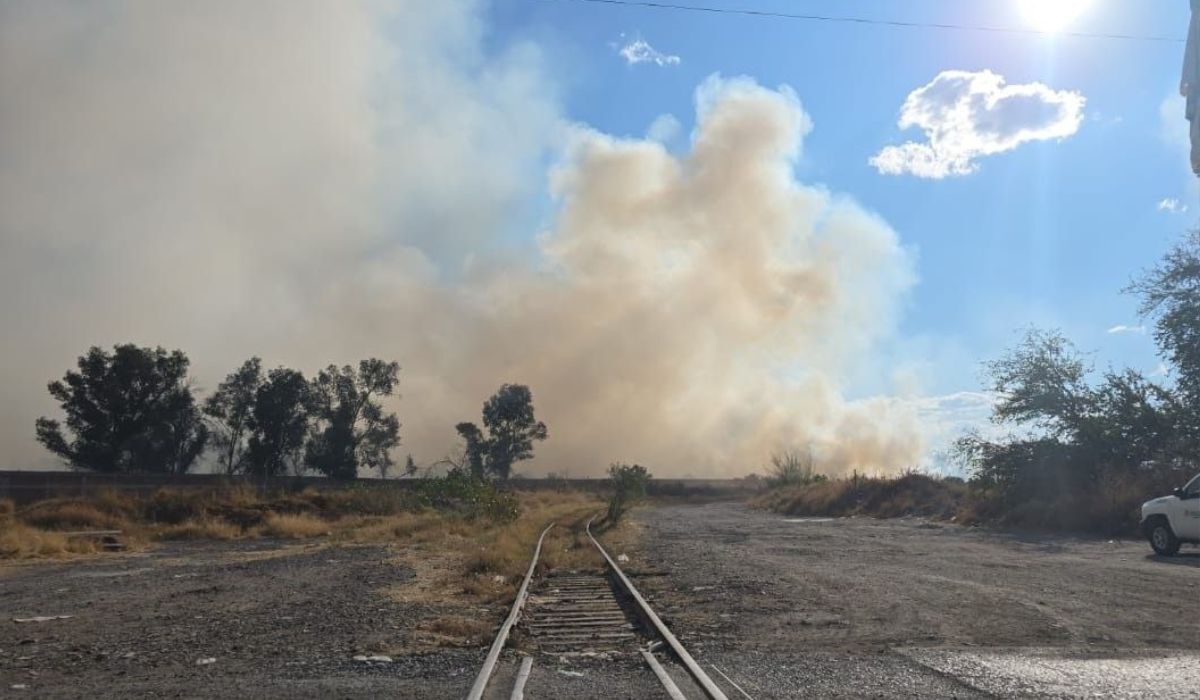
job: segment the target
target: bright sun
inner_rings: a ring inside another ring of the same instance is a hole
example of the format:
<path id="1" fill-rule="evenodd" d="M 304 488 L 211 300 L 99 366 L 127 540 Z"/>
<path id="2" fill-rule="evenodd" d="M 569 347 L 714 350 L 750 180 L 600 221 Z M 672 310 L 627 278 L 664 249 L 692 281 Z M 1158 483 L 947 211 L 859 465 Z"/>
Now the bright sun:
<path id="1" fill-rule="evenodd" d="M 1092 4 L 1092 0 L 1018 0 L 1019 7 L 1027 22 L 1039 31 L 1050 32 L 1056 32 L 1062 30 L 1085 11 Z"/>

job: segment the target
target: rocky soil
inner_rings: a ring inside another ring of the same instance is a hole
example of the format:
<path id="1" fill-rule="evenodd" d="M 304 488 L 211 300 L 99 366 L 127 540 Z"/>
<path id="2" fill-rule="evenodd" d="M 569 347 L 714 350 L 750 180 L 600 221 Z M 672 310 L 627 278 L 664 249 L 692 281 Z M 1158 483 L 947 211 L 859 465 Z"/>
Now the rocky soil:
<path id="1" fill-rule="evenodd" d="M 619 536 L 610 548 L 630 556 L 626 571 L 730 698 L 841 697 L 1200 697 L 1200 630 L 1195 603 L 1200 599 L 1200 555 L 1192 551 L 1171 561 L 1151 556 L 1145 543 L 1011 536 L 914 520 L 796 520 L 730 503 L 649 507 L 635 513 L 636 529 Z M 176 544 L 144 553 L 96 556 L 68 562 L 0 564 L 0 697 L 462 698 L 484 659 L 484 648 L 421 650 L 424 622 L 446 615 L 501 621 L 503 605 L 456 611 L 419 594 L 416 573 L 402 563 L 401 547 L 255 542 Z M 531 698 L 644 698 L 660 691 L 634 650 L 608 658 L 572 659 L 539 654 L 527 689 Z M 520 657 L 511 651 L 500 664 L 492 697 L 506 697 Z M 681 669 L 668 663 L 668 670 L 687 688 Z"/>
<path id="2" fill-rule="evenodd" d="M 1200 599 L 1200 555 L 1193 550 L 1174 560 L 1154 557 L 1144 542 L 1013 536 L 917 520 L 791 519 L 733 504 L 652 508 L 638 513 L 645 534 L 629 568 L 639 572 L 638 583 L 696 656 L 719 667 L 755 697 L 904 697 L 1057 696 L 1138 697 L 1152 689 L 1162 697 L 1200 697 L 1200 631 L 1195 602 Z M 1039 686 L 1017 687 L 988 675 L 1007 663 L 1009 675 L 1029 675 L 1030 667 L 1050 668 L 1049 655 L 1065 669 Z M 1104 660 L 1092 675 L 1070 676 L 1081 666 L 1070 659 Z M 1174 679 L 1163 680 L 1162 667 L 1179 668 Z M 1160 675 L 1144 682 L 1137 673 Z"/>
<path id="3" fill-rule="evenodd" d="M 92 697 L 379 697 L 461 697 L 483 655 L 477 650 L 451 650 L 371 661 L 361 657 L 388 655 L 414 635 L 419 619 L 439 613 L 420 604 L 397 604 L 384 595 L 384 588 L 401 584 L 412 574 L 394 562 L 385 546 L 298 546 L 266 541 L 175 545 L 149 553 L 107 556 L 73 563 L 8 565 L 0 570 L 0 696 L 51 698 Z M 26 623 L 13 620 L 62 615 L 69 618 Z"/>

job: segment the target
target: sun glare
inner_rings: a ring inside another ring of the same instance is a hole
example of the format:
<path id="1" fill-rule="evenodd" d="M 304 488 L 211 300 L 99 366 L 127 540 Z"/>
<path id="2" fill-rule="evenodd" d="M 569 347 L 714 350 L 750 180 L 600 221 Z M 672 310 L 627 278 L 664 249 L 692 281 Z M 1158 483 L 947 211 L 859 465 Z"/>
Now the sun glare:
<path id="1" fill-rule="evenodd" d="M 1093 0 L 1018 0 L 1019 7 L 1026 21 L 1035 29 L 1046 32 L 1057 32 L 1064 29 L 1088 9 Z"/>

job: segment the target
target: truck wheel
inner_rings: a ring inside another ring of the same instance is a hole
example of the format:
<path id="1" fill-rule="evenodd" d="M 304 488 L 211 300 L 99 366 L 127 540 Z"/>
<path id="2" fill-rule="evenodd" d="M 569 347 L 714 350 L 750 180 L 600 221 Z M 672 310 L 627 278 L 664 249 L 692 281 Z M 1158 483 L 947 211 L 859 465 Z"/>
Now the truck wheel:
<path id="1" fill-rule="evenodd" d="M 1180 542 L 1166 521 L 1162 519 L 1158 519 L 1147 527 L 1147 536 L 1152 547 L 1157 554 L 1163 556 L 1174 556 L 1180 550 Z"/>

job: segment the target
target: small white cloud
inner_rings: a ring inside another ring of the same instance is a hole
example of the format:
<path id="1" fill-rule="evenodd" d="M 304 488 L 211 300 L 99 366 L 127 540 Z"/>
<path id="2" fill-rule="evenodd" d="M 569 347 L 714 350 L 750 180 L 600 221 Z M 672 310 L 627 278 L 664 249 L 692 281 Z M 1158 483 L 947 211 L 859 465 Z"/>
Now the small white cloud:
<path id="1" fill-rule="evenodd" d="M 918 177 L 936 179 L 970 174 L 978 170 L 978 158 L 1011 151 L 1024 143 L 1067 138 L 1077 133 L 1083 120 L 1084 96 L 1077 91 L 1056 91 L 1040 83 L 1010 85 L 998 74 L 985 70 L 980 72 L 944 71 L 929 84 L 912 92 L 902 107 L 899 123 L 901 129 L 917 127 L 925 132 L 928 141 L 886 147 L 869 161 L 881 174 L 892 175 L 912 174 Z"/>
<path id="2" fill-rule="evenodd" d="M 1157 206 L 1158 211 L 1174 214 L 1184 213 L 1188 211 L 1188 206 L 1181 203 L 1178 199 L 1172 198 L 1167 198 L 1160 201 Z"/>
<path id="3" fill-rule="evenodd" d="M 653 63 L 659 66 L 671 66 L 681 64 L 681 57 L 677 55 L 666 54 L 659 51 L 642 39 L 637 39 L 620 48 L 618 52 L 626 61 L 630 65 L 635 65 L 643 63 Z"/>
<path id="4" fill-rule="evenodd" d="M 672 142 L 679 136 L 682 130 L 682 126 L 678 119 L 670 114 L 662 114 L 656 118 L 647 129 L 645 137 L 649 140 L 665 144 Z"/>
<path id="5" fill-rule="evenodd" d="M 1135 334 L 1144 335 L 1146 332 L 1146 326 L 1140 326 L 1116 325 L 1107 331 L 1108 334 Z"/>
<path id="6" fill-rule="evenodd" d="M 1170 367 L 1165 363 L 1159 363 L 1155 370 L 1148 375 L 1152 378 L 1160 378 L 1167 377 L 1170 373 Z"/>

